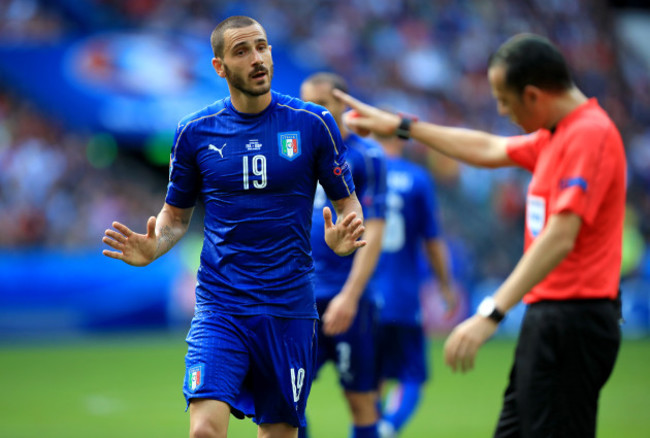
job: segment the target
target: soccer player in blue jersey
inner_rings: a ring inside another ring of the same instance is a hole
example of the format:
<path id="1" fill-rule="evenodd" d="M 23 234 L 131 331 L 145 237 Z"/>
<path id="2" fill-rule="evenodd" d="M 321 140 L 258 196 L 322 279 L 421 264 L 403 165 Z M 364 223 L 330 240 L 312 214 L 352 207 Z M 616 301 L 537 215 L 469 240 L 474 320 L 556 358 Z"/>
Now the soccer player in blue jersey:
<path id="1" fill-rule="evenodd" d="M 456 308 L 456 297 L 452 288 L 448 259 L 448 250 L 440 231 L 434 181 L 425 169 L 403 158 L 404 140 L 394 137 L 378 137 L 387 155 L 387 184 L 388 188 L 386 222 L 381 256 L 374 278 L 378 292 L 382 300 L 379 331 L 381 376 L 383 380 L 393 380 L 397 382 L 386 397 L 386 401 L 379 427 L 380 437 L 385 438 L 395 437 L 415 412 L 421 395 L 421 388 L 427 379 L 426 340 L 421 318 L 420 289 L 422 277 L 418 266 L 423 253 L 436 276 L 441 293 L 446 305 L 446 317 L 451 316 Z"/>
<path id="2" fill-rule="evenodd" d="M 337 257 L 324 242 L 322 215 L 313 215 L 312 243 L 316 277 L 316 300 L 320 316 L 317 370 L 327 361 L 332 360 L 336 364 L 340 381 L 351 412 L 353 424 L 352 438 L 377 438 L 377 424 L 379 417 L 377 406 L 378 379 L 376 337 L 378 325 L 378 312 L 372 290 L 369 284 L 380 254 L 385 212 L 386 178 L 385 156 L 379 144 L 348 131 L 341 121 L 346 106 L 332 96 L 332 89 L 347 90 L 347 85 L 343 78 L 331 73 L 321 72 L 308 77 L 301 86 L 301 99 L 322 105 L 327 108 L 337 122 L 348 149 L 347 161 L 351 167 L 356 191 L 363 209 L 366 246 L 348 257 Z M 315 202 L 315 211 L 330 205 L 325 192 L 319 187 Z M 306 430 L 301 430 L 301 435 L 306 435 Z"/>
<path id="3" fill-rule="evenodd" d="M 258 426 L 258 437 L 296 437 L 298 426 L 305 425 L 304 410 L 311 385 L 316 349 L 316 313 L 312 279 L 314 268 L 311 256 L 310 235 L 314 195 L 319 181 L 338 215 L 334 224 L 330 208 L 323 209 L 325 243 L 338 255 L 348 255 L 367 243 L 359 239 L 363 233 L 362 211 L 355 194 L 351 171 L 345 159 L 346 149 L 333 117 L 322 107 L 271 91 L 273 61 L 265 30 L 255 19 L 236 15 L 221 22 L 211 34 L 214 71 L 228 82 L 230 96 L 184 118 L 178 125 L 171 154 L 170 177 L 165 203 L 159 215 L 148 219 L 146 234 L 139 234 L 115 221 L 102 240 L 116 251 L 103 250 L 105 255 L 136 266 L 144 266 L 167 252 L 186 233 L 197 197 L 205 203 L 204 240 L 197 280 L 195 313 L 187 339 L 188 346 L 184 391 L 190 413 L 190 437 L 226 437 L 230 414 L 252 416 Z"/>

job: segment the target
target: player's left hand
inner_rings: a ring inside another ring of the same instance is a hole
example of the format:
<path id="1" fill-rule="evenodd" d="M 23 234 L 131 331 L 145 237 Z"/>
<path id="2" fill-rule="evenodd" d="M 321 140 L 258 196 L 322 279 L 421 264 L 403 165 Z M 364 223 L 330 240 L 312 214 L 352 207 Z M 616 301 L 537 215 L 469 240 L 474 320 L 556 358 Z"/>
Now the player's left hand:
<path id="1" fill-rule="evenodd" d="M 339 256 L 345 256 L 351 254 L 357 249 L 366 245 L 367 241 L 359 240 L 365 230 L 361 219 L 356 218 L 356 213 L 353 212 L 349 214 L 342 220 L 337 220 L 336 225 L 332 221 L 332 212 L 328 207 L 324 207 L 323 210 L 325 236 L 325 240 L 328 246 Z"/>
<path id="2" fill-rule="evenodd" d="M 445 362 L 454 372 L 458 370 L 464 373 L 473 369 L 476 355 L 479 348 L 483 343 L 493 335 L 499 325 L 491 319 L 478 315 L 474 315 L 458 325 L 453 330 L 445 343 L 444 350 L 444 354 Z"/>
<path id="3" fill-rule="evenodd" d="M 339 293 L 329 303 L 322 317 L 323 323 L 323 331 L 326 335 L 331 336 L 337 335 L 346 332 L 350 327 L 356 315 L 359 302 L 348 294 Z"/>
<path id="4" fill-rule="evenodd" d="M 452 287 L 448 286 L 441 285 L 440 287 L 441 293 L 445 302 L 445 311 L 443 317 L 446 321 L 454 317 L 458 309 L 458 295 Z"/>

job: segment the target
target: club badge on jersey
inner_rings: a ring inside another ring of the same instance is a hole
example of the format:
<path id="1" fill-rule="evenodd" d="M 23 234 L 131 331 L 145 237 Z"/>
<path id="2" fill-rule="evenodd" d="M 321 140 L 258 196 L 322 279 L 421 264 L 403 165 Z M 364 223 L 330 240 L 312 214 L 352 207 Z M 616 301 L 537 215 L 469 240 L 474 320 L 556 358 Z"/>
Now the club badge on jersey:
<path id="1" fill-rule="evenodd" d="M 188 370 L 188 378 L 189 382 L 188 386 L 190 391 L 194 392 L 201 388 L 204 382 L 204 367 L 203 363 L 193 367 Z"/>
<path id="2" fill-rule="evenodd" d="M 300 134 L 299 130 L 292 132 L 284 132 L 278 133 L 279 152 L 282 157 L 291 161 L 298 157 L 301 153 Z"/>

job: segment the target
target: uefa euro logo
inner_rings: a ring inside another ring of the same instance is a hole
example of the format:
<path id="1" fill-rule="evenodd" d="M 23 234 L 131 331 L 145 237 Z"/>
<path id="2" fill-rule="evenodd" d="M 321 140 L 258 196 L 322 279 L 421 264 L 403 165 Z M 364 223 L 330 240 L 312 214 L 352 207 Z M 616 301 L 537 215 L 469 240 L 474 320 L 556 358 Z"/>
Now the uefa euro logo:
<path id="1" fill-rule="evenodd" d="M 290 132 L 278 133 L 279 152 L 282 157 L 291 161 L 293 160 L 301 154 L 300 134 L 299 130 L 294 132 Z"/>

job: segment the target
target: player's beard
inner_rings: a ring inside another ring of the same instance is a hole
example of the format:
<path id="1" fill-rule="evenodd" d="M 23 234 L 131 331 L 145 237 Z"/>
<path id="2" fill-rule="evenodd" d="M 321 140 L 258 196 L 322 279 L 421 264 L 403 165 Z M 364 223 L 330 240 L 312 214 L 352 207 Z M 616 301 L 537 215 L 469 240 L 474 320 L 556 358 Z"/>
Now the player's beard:
<path id="1" fill-rule="evenodd" d="M 265 71 L 268 75 L 268 81 L 267 85 L 255 87 L 247 86 L 246 79 L 243 75 L 233 73 L 224 62 L 224 69 L 226 76 L 226 78 L 231 86 L 245 94 L 254 97 L 263 95 L 269 92 L 271 88 L 271 80 L 273 76 L 273 65 L 268 68 L 260 66 L 252 73 L 254 74 L 260 71 Z"/>

